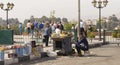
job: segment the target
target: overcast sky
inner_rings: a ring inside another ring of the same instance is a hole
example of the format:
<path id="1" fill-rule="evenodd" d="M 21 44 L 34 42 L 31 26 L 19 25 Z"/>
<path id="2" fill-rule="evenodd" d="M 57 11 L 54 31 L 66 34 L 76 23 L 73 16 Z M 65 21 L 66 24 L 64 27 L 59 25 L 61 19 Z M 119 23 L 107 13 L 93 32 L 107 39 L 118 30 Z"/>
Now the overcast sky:
<path id="1" fill-rule="evenodd" d="M 40 17 L 44 15 L 48 17 L 50 16 L 50 11 L 55 10 L 55 16 L 57 17 L 61 17 L 61 18 L 65 17 L 69 19 L 69 20 L 73 20 L 73 19 L 77 20 L 78 18 L 78 0 L 0 0 L 0 2 L 4 3 L 5 4 L 9 3 L 7 2 L 14 3 L 15 6 L 14 6 L 13 10 L 9 11 L 9 18 L 17 18 L 21 21 L 19 22 L 23 22 L 25 20 L 23 19 L 30 18 L 31 14 L 32 15 L 35 17 Z M 84 19 L 93 19 L 98 18 L 98 9 L 93 7 L 92 3 L 90 3 L 94 0 L 81 0 L 81 18 Z M 102 16 L 107 17 L 113 14 L 115 14 L 119 16 L 120 14 L 120 0 L 108 0 L 109 2 L 107 6 L 108 7 L 103 8 L 102 11 Z M 0 18 L 1 16 L 4 20 L 6 17 L 6 12 L 2 10 L 0 10 Z"/>

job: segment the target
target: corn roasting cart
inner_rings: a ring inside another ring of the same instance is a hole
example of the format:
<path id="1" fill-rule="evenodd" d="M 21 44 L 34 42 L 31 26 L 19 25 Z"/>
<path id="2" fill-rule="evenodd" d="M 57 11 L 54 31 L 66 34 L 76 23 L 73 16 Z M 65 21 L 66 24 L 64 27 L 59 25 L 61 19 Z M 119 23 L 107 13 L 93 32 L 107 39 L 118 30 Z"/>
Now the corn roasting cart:
<path id="1" fill-rule="evenodd" d="M 52 38 L 53 40 L 53 50 L 55 51 L 56 50 L 60 50 L 63 54 L 70 55 L 72 52 L 72 47 L 71 40 L 71 36 L 67 36 L 63 37 L 60 37 Z"/>

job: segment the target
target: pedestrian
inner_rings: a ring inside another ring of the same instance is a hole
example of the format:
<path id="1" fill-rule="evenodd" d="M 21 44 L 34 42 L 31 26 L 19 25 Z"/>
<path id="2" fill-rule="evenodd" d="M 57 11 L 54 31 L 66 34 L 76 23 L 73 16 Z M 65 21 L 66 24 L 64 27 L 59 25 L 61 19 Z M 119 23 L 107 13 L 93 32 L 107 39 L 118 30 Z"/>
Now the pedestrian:
<path id="1" fill-rule="evenodd" d="M 28 20 L 27 25 L 27 29 L 28 35 L 29 35 L 31 28 L 31 24 L 30 20 Z"/>
<path id="2" fill-rule="evenodd" d="M 44 27 L 44 24 L 41 22 L 37 25 L 39 25 L 39 29 L 41 33 Z"/>
<path id="3" fill-rule="evenodd" d="M 75 29 L 75 24 L 72 24 L 71 31 L 72 29 L 73 39 L 74 41 L 75 39 L 76 36 L 75 35 L 76 32 Z"/>
<path id="4" fill-rule="evenodd" d="M 62 32 L 64 29 L 64 27 L 62 23 L 60 21 L 59 24 L 59 28 Z"/>
<path id="5" fill-rule="evenodd" d="M 31 33 L 31 37 L 33 40 L 34 32 L 34 22 L 31 22 L 30 24 L 31 26 L 31 30 L 30 28 Z"/>
<path id="6" fill-rule="evenodd" d="M 39 32 L 38 31 L 39 25 L 37 21 L 34 22 L 34 27 L 35 31 Z"/>
<path id="7" fill-rule="evenodd" d="M 91 25 L 89 25 L 88 30 L 90 32 L 94 31 L 93 30 Z"/>
<path id="8" fill-rule="evenodd" d="M 53 23 L 51 23 L 50 26 L 52 30 L 52 33 L 55 32 L 55 25 L 54 27 Z"/>
<path id="9" fill-rule="evenodd" d="M 57 34 L 60 34 L 61 32 L 61 31 L 58 25 L 55 30 L 56 35 Z"/>
<path id="10" fill-rule="evenodd" d="M 37 21 L 35 21 L 34 24 L 34 33 L 37 38 L 38 38 L 38 34 L 39 30 L 38 31 L 39 26 Z"/>
<path id="11" fill-rule="evenodd" d="M 44 23 L 40 22 L 39 22 L 38 26 L 39 24 L 39 38 L 42 38 L 43 29 L 44 27 Z"/>
<path id="12" fill-rule="evenodd" d="M 78 40 L 75 46 L 76 50 L 77 50 L 78 56 L 83 56 L 81 52 L 81 50 L 83 50 L 85 54 L 89 53 L 89 46 L 88 42 L 86 38 L 83 34 L 84 33 L 80 33 L 79 36 Z"/>
<path id="13" fill-rule="evenodd" d="M 19 30 L 21 36 L 22 33 L 22 23 L 19 23 Z"/>
<path id="14" fill-rule="evenodd" d="M 84 21 L 82 20 L 80 20 L 80 33 L 83 33 L 84 36 L 87 36 L 86 31 L 86 25 Z M 78 24 L 76 24 L 75 28 L 77 31 L 78 25 Z"/>
<path id="15" fill-rule="evenodd" d="M 45 42 L 45 46 L 47 47 L 48 46 L 49 38 L 51 34 L 51 31 L 49 23 L 46 23 L 45 26 L 43 34 L 44 37 L 43 42 Z"/>

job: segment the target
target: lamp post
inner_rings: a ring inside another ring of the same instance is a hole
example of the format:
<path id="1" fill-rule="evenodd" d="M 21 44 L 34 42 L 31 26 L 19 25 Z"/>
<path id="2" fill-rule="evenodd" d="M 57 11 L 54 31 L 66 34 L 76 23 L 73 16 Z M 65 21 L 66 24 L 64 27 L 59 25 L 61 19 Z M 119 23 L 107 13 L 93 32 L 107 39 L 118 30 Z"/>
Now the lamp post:
<path id="1" fill-rule="evenodd" d="M 77 24 L 77 29 L 74 30 L 74 40 L 77 41 L 79 40 L 77 39 L 81 36 L 79 36 L 80 32 L 80 0 L 78 0 L 78 24 L 77 22 L 78 26 Z"/>
<path id="2" fill-rule="evenodd" d="M 106 6 L 108 2 L 107 0 L 93 0 L 92 2 L 93 6 L 99 9 L 99 39 L 101 42 L 101 9 L 105 7 L 106 7 Z"/>
<path id="3" fill-rule="evenodd" d="M 77 34 L 79 37 L 80 31 L 80 0 L 78 0 L 78 29 Z"/>
<path id="4" fill-rule="evenodd" d="M 13 3 L 9 3 L 8 1 L 7 6 L 8 7 L 4 9 L 3 6 L 4 8 L 4 4 L 2 3 L 0 3 L 0 8 L 5 11 L 6 11 L 6 16 L 7 28 L 8 30 L 10 28 L 8 20 L 8 11 L 12 10 L 14 6 L 14 4 Z"/>
<path id="5" fill-rule="evenodd" d="M 106 44 L 106 36 L 107 24 L 106 20 L 108 19 L 104 18 L 104 22 L 103 29 L 103 43 Z"/>

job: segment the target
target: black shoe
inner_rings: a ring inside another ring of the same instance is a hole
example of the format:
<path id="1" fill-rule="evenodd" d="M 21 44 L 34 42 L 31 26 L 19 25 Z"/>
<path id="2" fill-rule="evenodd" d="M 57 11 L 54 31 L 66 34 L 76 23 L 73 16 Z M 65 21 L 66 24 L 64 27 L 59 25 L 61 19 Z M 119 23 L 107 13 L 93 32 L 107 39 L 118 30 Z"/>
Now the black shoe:
<path id="1" fill-rule="evenodd" d="M 79 54 L 78 55 L 79 57 L 83 57 L 85 55 Z"/>

